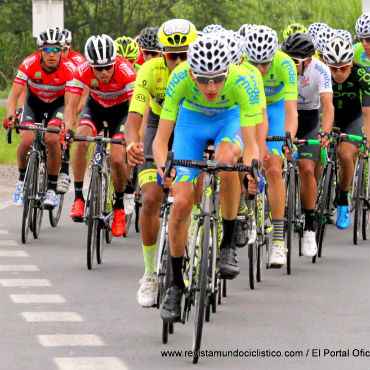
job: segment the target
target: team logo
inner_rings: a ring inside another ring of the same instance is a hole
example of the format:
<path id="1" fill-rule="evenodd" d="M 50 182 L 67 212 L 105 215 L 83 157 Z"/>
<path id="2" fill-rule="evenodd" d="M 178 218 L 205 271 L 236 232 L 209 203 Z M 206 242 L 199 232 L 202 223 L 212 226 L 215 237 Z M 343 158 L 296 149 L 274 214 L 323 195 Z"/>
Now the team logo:
<path id="1" fill-rule="evenodd" d="M 41 78 L 42 75 L 40 71 L 39 71 L 35 73 L 35 78 Z"/>
<path id="2" fill-rule="evenodd" d="M 163 79 L 162 78 L 158 78 L 160 79 L 157 79 L 157 83 L 161 83 Z"/>
<path id="3" fill-rule="evenodd" d="M 92 79 L 91 81 L 91 85 L 94 86 L 98 86 L 98 82 L 97 79 Z"/>
<path id="4" fill-rule="evenodd" d="M 64 116 L 62 112 L 58 112 L 56 115 L 57 118 L 63 119 Z"/>

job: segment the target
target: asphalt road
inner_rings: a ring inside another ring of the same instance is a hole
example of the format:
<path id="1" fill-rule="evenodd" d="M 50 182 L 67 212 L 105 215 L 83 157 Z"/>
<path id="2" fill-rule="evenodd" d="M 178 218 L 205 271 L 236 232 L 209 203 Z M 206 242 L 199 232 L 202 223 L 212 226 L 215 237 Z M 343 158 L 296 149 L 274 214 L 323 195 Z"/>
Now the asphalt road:
<path id="1" fill-rule="evenodd" d="M 9 194 L 14 190 L 2 186 L 0 201 L 0 369 L 14 370 L 53 369 L 69 370 L 172 369 L 187 369 L 195 366 L 201 369 L 370 369 L 370 308 L 369 241 L 354 247 L 351 242 L 351 230 L 342 231 L 330 226 L 322 257 L 315 265 L 308 259 L 294 255 L 292 276 L 287 276 L 285 269 L 264 271 L 264 281 L 252 292 L 248 286 L 247 250 L 240 250 L 241 275 L 229 284 L 228 296 L 204 328 L 202 349 L 208 351 L 208 357 L 201 357 L 198 365 L 192 365 L 190 357 L 165 357 L 163 351 L 191 350 L 192 338 L 192 320 L 185 325 L 177 324 L 166 346 L 161 343 L 161 322 L 158 309 L 142 309 L 135 300 L 139 280 L 143 272 L 143 263 L 139 235 L 132 233 L 127 239 L 117 238 L 105 250 L 103 264 L 97 266 L 91 271 L 87 271 L 85 245 L 86 225 L 72 223 L 68 216 L 73 194 L 67 194 L 64 212 L 58 228 L 51 228 L 48 218 L 44 217 L 40 238 L 36 241 L 30 236 L 28 245 L 22 245 L 20 239 L 21 209 L 9 205 Z M 228 357 L 214 357 L 217 353 L 211 351 L 231 351 Z"/>

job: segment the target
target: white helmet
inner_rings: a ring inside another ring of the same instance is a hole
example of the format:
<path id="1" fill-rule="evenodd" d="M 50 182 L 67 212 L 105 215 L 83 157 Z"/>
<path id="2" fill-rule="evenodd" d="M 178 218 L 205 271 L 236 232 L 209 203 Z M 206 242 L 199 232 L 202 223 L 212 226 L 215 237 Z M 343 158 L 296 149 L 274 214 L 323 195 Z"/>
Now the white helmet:
<path id="1" fill-rule="evenodd" d="M 188 60 L 191 70 L 198 73 L 210 74 L 220 72 L 227 70 L 230 64 L 230 52 L 227 40 L 219 35 L 206 35 L 197 38 L 193 43 L 189 45 L 188 56 Z"/>
<path id="2" fill-rule="evenodd" d="M 72 40 L 72 32 L 65 28 L 62 30 L 62 34 L 63 33 L 65 37 L 65 41 L 68 45 L 71 44 Z"/>
<path id="3" fill-rule="evenodd" d="M 319 52 L 323 53 L 325 48 L 326 44 L 330 41 L 337 35 L 335 30 L 331 28 L 322 27 L 319 31 L 316 36 L 314 41 L 316 48 Z"/>
<path id="4" fill-rule="evenodd" d="M 341 29 L 337 29 L 339 30 L 336 30 L 337 35 L 348 41 L 352 44 L 353 43 L 353 39 L 351 33 L 349 31 Z"/>
<path id="5" fill-rule="evenodd" d="M 238 32 L 242 37 L 246 37 L 246 34 L 256 25 L 252 24 L 244 24 L 239 28 Z"/>
<path id="6" fill-rule="evenodd" d="M 112 38 L 105 34 L 95 36 L 91 36 L 87 41 L 85 45 L 85 56 L 91 66 L 97 66 L 107 64 L 114 61 L 116 57 L 117 53 L 116 47 Z"/>
<path id="7" fill-rule="evenodd" d="M 322 28 L 326 27 L 329 28 L 328 24 L 317 22 L 316 23 L 312 23 L 308 28 L 307 33 L 313 37 L 311 38 L 315 38 L 317 34 L 321 29 Z"/>
<path id="8" fill-rule="evenodd" d="M 340 37 L 335 37 L 326 45 L 324 50 L 323 57 L 325 61 L 329 64 L 343 63 L 348 62 L 352 60 L 354 55 L 354 48 L 350 42 Z"/>
<path id="9" fill-rule="evenodd" d="M 243 55 L 244 39 L 239 33 L 232 31 L 226 31 L 224 32 L 219 34 L 219 38 L 220 37 L 226 40 L 228 44 L 230 56 L 230 63 L 238 65 L 239 64 L 241 60 Z"/>
<path id="10" fill-rule="evenodd" d="M 355 26 L 356 34 L 361 36 L 364 35 L 370 35 L 370 13 L 363 13 L 358 19 Z"/>
<path id="11" fill-rule="evenodd" d="M 65 42 L 65 37 L 59 27 L 55 27 L 57 28 L 51 28 L 41 32 L 37 38 L 36 42 L 38 47 L 43 47 L 41 46 L 48 45 L 59 44 L 60 46 L 64 46 Z"/>
<path id="12" fill-rule="evenodd" d="M 212 24 L 205 26 L 203 30 L 203 34 L 217 34 L 217 33 L 226 31 L 226 29 L 222 26 L 218 24 Z"/>
<path id="13" fill-rule="evenodd" d="M 249 61 L 257 63 L 263 63 L 271 61 L 273 58 L 278 46 L 278 39 L 277 35 L 275 31 L 269 27 L 262 25 L 255 26 L 246 34 L 245 43 L 246 41 L 245 50 L 246 54 Z"/>

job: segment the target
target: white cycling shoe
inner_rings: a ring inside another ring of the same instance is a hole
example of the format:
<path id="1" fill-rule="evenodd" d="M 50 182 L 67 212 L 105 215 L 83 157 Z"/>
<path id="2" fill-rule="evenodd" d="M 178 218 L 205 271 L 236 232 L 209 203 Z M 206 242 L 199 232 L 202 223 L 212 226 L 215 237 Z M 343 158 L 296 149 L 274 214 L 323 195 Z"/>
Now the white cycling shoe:
<path id="1" fill-rule="evenodd" d="M 285 245 L 285 243 L 280 241 L 273 241 L 271 250 L 271 254 L 269 260 L 270 267 L 275 268 L 279 268 L 286 264 L 287 260 L 286 253 L 287 253 Z"/>
<path id="2" fill-rule="evenodd" d="M 302 254 L 303 256 L 311 258 L 315 256 L 317 252 L 317 246 L 315 237 L 315 233 L 316 232 L 307 230 L 303 232 L 302 245 Z"/>
<path id="3" fill-rule="evenodd" d="M 158 278 L 156 274 L 146 273 L 145 273 L 143 277 L 140 281 L 140 287 L 137 293 L 137 300 L 139 304 L 143 307 L 153 307 L 156 303 L 156 295 L 158 284 Z"/>

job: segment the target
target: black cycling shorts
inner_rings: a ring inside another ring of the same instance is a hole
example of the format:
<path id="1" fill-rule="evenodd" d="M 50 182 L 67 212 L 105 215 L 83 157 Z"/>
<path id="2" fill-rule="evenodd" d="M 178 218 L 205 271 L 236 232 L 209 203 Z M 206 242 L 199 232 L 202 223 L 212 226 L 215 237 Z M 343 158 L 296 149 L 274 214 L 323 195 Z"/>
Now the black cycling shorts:
<path id="1" fill-rule="evenodd" d="M 319 110 L 298 110 L 298 130 L 296 136 L 299 139 L 309 140 L 310 139 L 316 140 L 319 132 Z M 320 151 L 320 146 L 316 145 L 303 145 L 298 147 L 298 159 L 309 159 L 316 162 Z"/>

